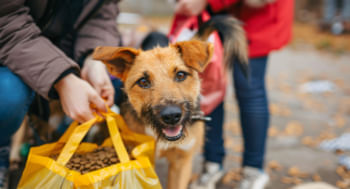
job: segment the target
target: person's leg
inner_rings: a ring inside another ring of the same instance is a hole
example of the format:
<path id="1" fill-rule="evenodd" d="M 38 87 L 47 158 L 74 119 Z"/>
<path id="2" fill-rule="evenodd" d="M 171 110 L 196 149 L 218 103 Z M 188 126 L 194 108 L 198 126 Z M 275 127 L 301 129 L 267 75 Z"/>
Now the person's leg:
<path id="1" fill-rule="evenodd" d="M 265 86 L 265 74 L 267 62 L 267 57 L 250 59 L 250 74 L 248 80 L 243 74 L 238 64 L 234 64 L 234 83 L 236 96 L 240 112 L 240 118 L 244 142 L 243 167 L 248 166 L 260 169 L 263 169 L 265 150 L 265 146 L 269 121 L 269 116 L 268 101 Z"/>
<path id="2" fill-rule="evenodd" d="M 264 170 L 264 165 L 265 147 L 269 122 L 269 116 L 268 101 L 265 86 L 265 76 L 267 61 L 267 57 L 262 57 L 260 58 L 256 58 L 250 59 L 250 65 L 249 76 L 247 79 L 243 74 L 238 64 L 234 64 L 234 80 L 235 92 L 238 103 L 240 114 L 240 119 L 244 143 L 244 147 L 242 167 L 242 175 L 243 177 L 239 184 L 238 188 L 243 189 L 257 188 L 262 189 L 266 186 L 269 180 L 269 176 Z"/>
<path id="3" fill-rule="evenodd" d="M 350 0 L 343 0 L 343 5 L 341 13 L 342 19 L 345 21 L 350 22 Z"/>
<path id="4" fill-rule="evenodd" d="M 28 109 L 34 97 L 34 93 L 19 77 L 14 74 L 6 67 L 0 66 L 0 167 L 4 168 L 8 167 L 9 143 L 10 145 L 11 136 L 14 134 L 21 124 Z"/>
<path id="5" fill-rule="evenodd" d="M 223 161 L 225 154 L 224 144 L 223 131 L 224 109 L 224 104 L 223 102 L 217 106 L 214 110 L 212 110 L 214 111 L 207 116 L 211 118 L 211 121 L 206 122 L 206 128 L 204 146 L 204 157 L 205 161 L 208 161 L 218 163 L 222 166 Z"/>
<path id="6" fill-rule="evenodd" d="M 343 20 L 344 26 L 344 30 L 349 33 L 350 31 L 350 0 L 343 0 L 343 5 L 341 15 Z"/>
<path id="7" fill-rule="evenodd" d="M 327 23 L 329 24 L 333 22 L 336 15 L 337 5 L 337 1 L 333 0 L 324 0 L 323 3 L 323 22 Z"/>

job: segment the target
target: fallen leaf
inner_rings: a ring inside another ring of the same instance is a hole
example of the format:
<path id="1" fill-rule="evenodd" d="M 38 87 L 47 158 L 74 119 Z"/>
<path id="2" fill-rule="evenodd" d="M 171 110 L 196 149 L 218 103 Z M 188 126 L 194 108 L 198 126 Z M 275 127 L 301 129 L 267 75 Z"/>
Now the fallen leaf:
<path id="1" fill-rule="evenodd" d="M 346 122 L 345 118 L 344 117 L 344 116 L 337 114 L 339 115 L 335 115 L 333 119 L 334 119 L 335 123 L 338 128 L 343 128 L 345 126 Z"/>
<path id="2" fill-rule="evenodd" d="M 224 128 L 226 128 L 224 129 L 233 133 L 231 134 L 240 135 L 241 135 L 241 131 L 240 124 L 235 120 L 236 121 L 231 121 L 225 124 Z"/>
<path id="3" fill-rule="evenodd" d="M 293 177 L 302 178 L 307 178 L 309 175 L 307 173 L 300 171 L 300 169 L 296 167 L 291 167 L 290 169 L 289 167 L 288 174 L 289 175 Z"/>
<path id="4" fill-rule="evenodd" d="M 271 115 L 278 115 L 280 110 L 280 108 L 277 104 L 271 103 L 269 106 L 269 110 Z"/>
<path id="5" fill-rule="evenodd" d="M 304 130 L 302 124 L 297 121 L 292 121 L 288 123 L 284 131 L 284 134 L 288 136 L 299 136 L 304 133 L 303 132 Z"/>
<path id="6" fill-rule="evenodd" d="M 312 180 L 316 182 L 323 180 L 322 179 L 320 175 L 319 174 L 315 174 L 312 176 Z"/>
<path id="7" fill-rule="evenodd" d="M 304 102 L 304 106 L 306 109 L 310 109 L 310 110 L 318 112 L 325 112 L 326 109 L 324 104 L 322 103 L 320 103 L 312 99 L 307 99 L 302 102 Z"/>
<path id="8" fill-rule="evenodd" d="M 327 92 L 322 93 L 322 96 L 326 97 L 330 97 L 334 95 L 334 93 L 332 92 L 327 91 Z"/>
<path id="9" fill-rule="evenodd" d="M 230 183 L 231 181 L 231 177 L 229 173 L 227 173 L 223 176 L 222 181 L 222 183 L 226 185 Z"/>
<path id="10" fill-rule="evenodd" d="M 321 140 L 320 141 L 333 139 L 337 137 L 336 134 L 335 135 L 332 131 L 328 130 L 324 130 L 326 131 L 322 131 L 317 139 L 317 140 Z"/>
<path id="11" fill-rule="evenodd" d="M 289 117 L 291 114 L 291 110 L 289 108 L 285 107 L 281 110 L 281 113 L 280 114 L 285 117 Z"/>
<path id="12" fill-rule="evenodd" d="M 234 169 L 229 171 L 224 175 L 224 176 L 222 180 L 222 183 L 226 184 L 226 185 L 232 182 L 233 181 L 240 181 L 242 178 L 241 174 L 240 169 Z"/>
<path id="13" fill-rule="evenodd" d="M 296 185 L 298 185 L 302 183 L 303 182 L 302 179 L 298 178 L 294 178 L 293 183 Z"/>
<path id="14" fill-rule="evenodd" d="M 344 175 L 346 172 L 345 168 L 346 169 L 344 166 L 338 166 L 336 170 L 336 173 L 340 176 Z"/>
<path id="15" fill-rule="evenodd" d="M 276 161 L 272 160 L 274 161 L 270 161 L 268 164 L 268 168 L 270 168 L 272 170 L 277 171 L 281 171 L 283 167 L 282 166 L 281 164 Z"/>
<path id="16" fill-rule="evenodd" d="M 294 179 L 291 177 L 282 177 L 281 180 L 282 183 L 287 184 L 292 184 Z"/>
<path id="17" fill-rule="evenodd" d="M 288 108 L 284 106 L 273 103 L 269 105 L 270 114 L 273 115 L 278 116 L 282 116 L 287 117 L 291 115 L 291 110 Z"/>
<path id="18" fill-rule="evenodd" d="M 338 101 L 342 103 L 339 104 L 338 113 L 339 114 L 350 115 L 350 97 L 346 97 L 341 99 Z M 350 91 L 349 89 L 349 95 L 347 96 L 350 96 Z"/>
<path id="19" fill-rule="evenodd" d="M 345 153 L 344 151 L 340 149 L 336 149 L 335 152 L 336 155 L 341 155 Z"/>
<path id="20" fill-rule="evenodd" d="M 240 144 L 235 144 L 232 149 L 233 149 L 234 152 L 239 153 L 243 152 L 243 146 Z"/>
<path id="21" fill-rule="evenodd" d="M 336 170 L 336 172 L 341 178 L 350 180 L 350 170 L 349 170 L 344 166 L 338 166 Z"/>
<path id="22" fill-rule="evenodd" d="M 232 148 L 234 145 L 234 140 L 232 138 L 228 137 L 226 140 L 225 138 L 224 145 L 226 148 Z"/>
<path id="23" fill-rule="evenodd" d="M 280 83 L 279 88 L 279 90 L 286 94 L 291 94 L 293 90 L 292 89 L 292 88 L 289 84 L 285 83 Z"/>
<path id="24" fill-rule="evenodd" d="M 341 189 L 345 189 L 349 187 L 350 187 L 350 180 L 340 180 L 342 181 L 337 181 L 336 184 L 337 187 Z"/>
<path id="25" fill-rule="evenodd" d="M 332 81 L 338 86 L 338 87 L 342 89 L 345 88 L 346 84 L 345 84 L 344 80 L 340 79 L 336 79 Z"/>
<path id="26" fill-rule="evenodd" d="M 282 177 L 281 182 L 285 184 L 293 184 L 297 185 L 303 182 L 302 181 L 302 180 L 298 178 L 294 177 Z"/>
<path id="27" fill-rule="evenodd" d="M 270 126 L 268 130 L 268 136 L 270 137 L 274 137 L 279 135 L 280 131 L 274 126 Z"/>
<path id="28" fill-rule="evenodd" d="M 303 144 L 310 147 L 315 147 L 317 145 L 315 141 L 315 139 L 314 139 L 310 136 L 307 136 L 303 137 L 301 141 L 302 143 Z"/>

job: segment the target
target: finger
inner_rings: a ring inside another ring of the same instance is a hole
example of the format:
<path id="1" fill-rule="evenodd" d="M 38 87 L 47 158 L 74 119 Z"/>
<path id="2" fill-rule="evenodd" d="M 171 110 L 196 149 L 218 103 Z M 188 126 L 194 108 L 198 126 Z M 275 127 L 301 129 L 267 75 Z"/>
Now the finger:
<path id="1" fill-rule="evenodd" d="M 105 90 L 103 91 L 101 96 L 105 99 L 107 104 L 109 105 L 107 106 L 112 106 L 114 103 L 114 90 Z"/>
<path id="2" fill-rule="evenodd" d="M 102 86 L 101 84 L 96 84 L 94 85 L 95 84 L 92 85 L 93 87 L 99 95 L 101 95 L 102 89 L 101 85 Z"/>
<path id="3" fill-rule="evenodd" d="M 109 84 L 105 86 L 103 90 L 102 89 L 102 93 L 101 96 L 106 100 L 108 105 L 111 106 L 114 104 L 115 89 L 114 88 L 111 82 L 109 82 Z"/>
<path id="4" fill-rule="evenodd" d="M 104 112 L 108 111 L 106 109 L 104 100 L 95 92 L 95 93 L 90 95 L 89 98 L 89 102 L 93 104 L 94 106 L 95 104 L 95 106 L 98 111 Z"/>
<path id="5" fill-rule="evenodd" d="M 93 119 L 95 117 L 92 112 L 91 109 L 88 104 L 85 104 L 83 105 L 77 110 L 73 113 L 72 114 L 72 118 L 77 121 L 81 123 L 83 123 L 90 120 L 91 119 Z"/>
<path id="6" fill-rule="evenodd" d="M 90 108 L 89 106 L 87 113 L 86 111 L 84 114 L 83 116 L 82 114 L 82 120 L 83 118 L 84 122 L 86 122 L 94 118 L 95 118 L 95 117 Z"/>
<path id="7" fill-rule="evenodd" d="M 109 95 L 107 98 L 107 103 L 110 108 L 114 103 L 114 95 Z"/>
<path id="8" fill-rule="evenodd" d="M 73 120 L 79 122 L 77 123 L 81 123 L 85 122 L 85 120 L 83 116 L 73 113 L 67 115 L 69 116 L 69 117 L 73 119 Z"/>
<path id="9" fill-rule="evenodd" d="M 65 114 L 69 117 L 75 121 L 79 122 L 80 123 L 84 122 L 84 120 L 81 116 L 74 112 L 76 111 L 72 110 L 74 111 L 68 111 L 68 107 L 67 107 L 63 104 L 62 103 L 62 107 Z"/>

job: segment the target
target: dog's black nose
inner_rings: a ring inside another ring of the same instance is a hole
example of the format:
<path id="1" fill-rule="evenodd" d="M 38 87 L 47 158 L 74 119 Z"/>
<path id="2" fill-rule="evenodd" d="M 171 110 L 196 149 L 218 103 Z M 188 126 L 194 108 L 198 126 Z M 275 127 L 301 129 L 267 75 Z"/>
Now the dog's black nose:
<path id="1" fill-rule="evenodd" d="M 173 125 L 179 122 L 181 118 L 182 114 L 182 111 L 180 107 L 176 106 L 166 106 L 166 107 L 162 109 L 160 113 L 161 119 L 162 119 L 164 123 Z"/>

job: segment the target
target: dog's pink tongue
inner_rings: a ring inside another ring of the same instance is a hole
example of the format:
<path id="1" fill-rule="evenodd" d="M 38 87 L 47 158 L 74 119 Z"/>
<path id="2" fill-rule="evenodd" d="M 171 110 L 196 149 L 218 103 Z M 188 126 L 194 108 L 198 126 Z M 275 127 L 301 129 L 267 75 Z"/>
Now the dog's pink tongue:
<path id="1" fill-rule="evenodd" d="M 174 137 L 179 135 L 182 129 L 182 125 L 177 125 L 179 126 L 168 128 L 162 129 L 163 133 L 167 136 L 170 137 Z"/>

